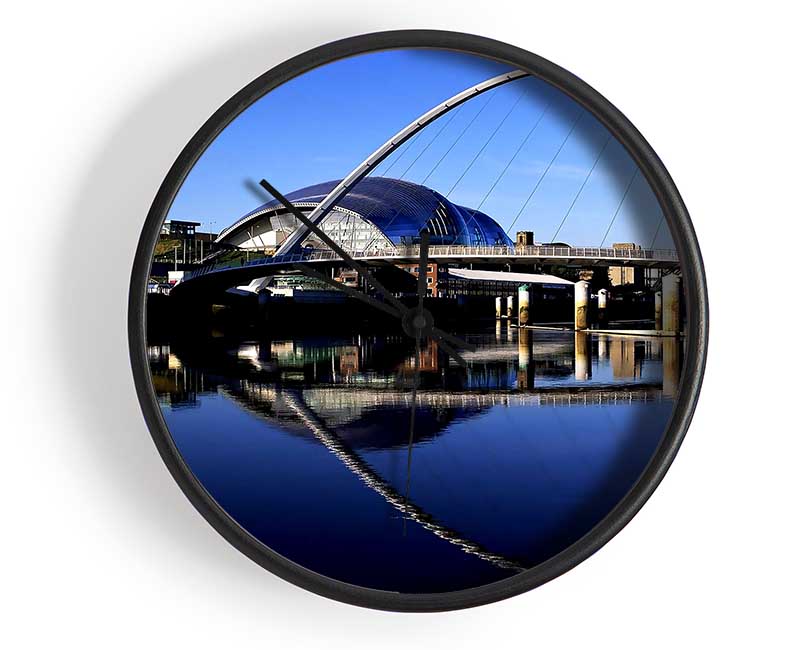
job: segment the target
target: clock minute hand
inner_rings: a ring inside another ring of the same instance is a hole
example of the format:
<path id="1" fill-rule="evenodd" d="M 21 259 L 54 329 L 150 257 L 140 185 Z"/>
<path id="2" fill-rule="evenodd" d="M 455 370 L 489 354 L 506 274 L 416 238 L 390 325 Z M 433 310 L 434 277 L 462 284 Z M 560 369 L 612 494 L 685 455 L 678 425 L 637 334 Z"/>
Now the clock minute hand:
<path id="1" fill-rule="evenodd" d="M 302 223 L 334 251 L 360 276 L 369 284 L 383 294 L 383 299 L 389 301 L 401 314 L 405 314 L 410 310 L 396 298 L 379 282 L 374 278 L 364 266 L 358 263 L 315 224 L 310 221 L 306 216 L 274 187 L 263 178 L 259 184 L 270 194 L 281 203 Z M 444 341 L 448 341 L 463 348 L 474 351 L 476 347 L 433 326 L 430 330 L 430 335 L 438 339 L 444 350 L 460 364 L 466 366 L 466 361 Z"/>
<path id="2" fill-rule="evenodd" d="M 289 209 L 296 218 L 303 223 L 318 237 L 336 253 L 371 286 L 383 294 L 384 299 L 392 303 L 397 308 L 402 311 L 406 307 L 398 300 L 362 265 L 358 263 L 323 231 L 305 217 L 302 212 L 276 189 L 263 178 L 259 184 L 288 209 Z"/>

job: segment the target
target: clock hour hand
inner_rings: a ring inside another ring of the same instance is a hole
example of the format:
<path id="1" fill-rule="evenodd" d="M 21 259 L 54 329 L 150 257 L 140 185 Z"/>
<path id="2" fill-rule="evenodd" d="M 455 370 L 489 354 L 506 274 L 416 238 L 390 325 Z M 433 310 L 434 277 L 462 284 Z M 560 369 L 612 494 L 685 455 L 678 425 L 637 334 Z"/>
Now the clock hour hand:
<path id="1" fill-rule="evenodd" d="M 428 255 L 429 249 L 430 235 L 429 230 L 425 229 L 420 232 L 420 255 L 418 271 L 418 302 L 417 311 L 421 313 L 423 309 L 423 302 L 427 292 L 427 277 Z"/>
<path id="2" fill-rule="evenodd" d="M 295 268 L 302 271 L 304 274 L 345 293 L 356 299 L 360 300 L 373 307 L 395 317 L 402 319 L 403 315 L 392 306 L 387 303 L 378 300 L 364 293 L 335 280 L 319 272 L 308 265 L 304 264 L 296 264 Z M 450 337 L 450 335 L 435 328 L 432 328 L 431 333 L 432 337 L 436 339 L 440 347 L 452 358 L 462 366 L 466 366 L 466 362 L 457 351 L 444 340 L 445 337 Z M 453 337 L 457 342 L 461 342 L 459 338 Z"/>
<path id="3" fill-rule="evenodd" d="M 329 277 L 306 264 L 296 264 L 295 267 L 306 275 L 345 293 L 350 296 L 366 303 L 377 309 L 397 318 L 402 318 L 402 314 L 390 304 L 376 299 L 366 294 Z"/>

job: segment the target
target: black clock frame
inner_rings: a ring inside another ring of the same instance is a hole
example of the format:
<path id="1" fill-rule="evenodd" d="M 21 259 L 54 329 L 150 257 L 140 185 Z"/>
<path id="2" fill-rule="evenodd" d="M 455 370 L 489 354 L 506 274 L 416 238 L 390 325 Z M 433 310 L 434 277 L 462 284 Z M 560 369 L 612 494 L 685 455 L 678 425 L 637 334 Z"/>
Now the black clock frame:
<path id="1" fill-rule="evenodd" d="M 148 428 L 167 467 L 192 504 L 227 541 L 258 564 L 290 582 L 321 595 L 355 605 L 387 610 L 425 612 L 459 609 L 493 602 L 530 590 L 570 570 L 603 546 L 631 520 L 661 481 L 676 454 L 692 418 L 700 390 L 706 359 L 709 322 L 707 288 L 700 250 L 687 209 L 663 163 L 636 128 L 609 101 L 575 75 L 534 54 L 499 41 L 469 34 L 431 30 L 403 30 L 366 34 L 333 42 L 300 54 L 270 70 L 239 91 L 210 117 L 179 155 L 166 176 L 149 211 L 137 248 L 130 285 L 128 323 L 130 356 L 137 393 Z M 160 228 L 182 183 L 205 150 L 222 130 L 251 104 L 280 85 L 319 66 L 359 54 L 399 48 L 441 49 L 473 54 L 506 63 L 527 71 L 557 88 L 594 114 L 627 149 L 656 195 L 678 249 L 686 301 L 686 358 L 673 413 L 658 447 L 642 475 L 617 506 L 585 536 L 549 560 L 518 575 L 479 587 L 445 593 L 411 594 L 377 590 L 337 581 L 309 570 L 276 553 L 247 532 L 227 514 L 198 481 L 177 450 L 157 404 L 146 354 L 146 291 L 151 261 Z"/>

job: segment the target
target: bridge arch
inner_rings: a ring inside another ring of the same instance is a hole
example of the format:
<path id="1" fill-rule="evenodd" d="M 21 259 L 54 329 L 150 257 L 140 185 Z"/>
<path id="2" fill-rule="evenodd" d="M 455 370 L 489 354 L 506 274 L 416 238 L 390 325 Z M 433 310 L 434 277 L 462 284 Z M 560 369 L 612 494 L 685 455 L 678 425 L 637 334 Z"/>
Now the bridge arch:
<path id="1" fill-rule="evenodd" d="M 490 550 L 456 530 L 442 524 L 431 514 L 419 506 L 385 480 L 333 430 L 328 427 L 305 402 L 302 392 L 284 387 L 268 387 L 243 381 L 240 394 L 230 393 L 234 398 L 238 398 L 246 404 L 250 401 L 261 401 L 263 392 L 271 393 L 271 399 L 280 398 L 285 406 L 289 408 L 313 436 L 330 452 L 363 484 L 382 498 L 405 518 L 414 522 L 441 539 L 459 548 L 467 554 L 476 556 L 493 565 L 516 574 L 528 568 L 515 559 Z"/>
<path id="2" fill-rule="evenodd" d="M 426 112 L 398 132 L 378 148 L 334 187 L 329 192 L 308 216 L 312 224 L 318 224 L 357 183 L 365 177 L 381 162 L 400 146 L 422 129 L 451 110 L 477 96 L 497 87 L 515 80 L 530 76 L 529 72 L 515 70 L 494 77 L 460 92 Z M 308 232 L 308 228 L 301 223 L 287 238 L 276 251 L 276 257 L 294 252 Z"/>

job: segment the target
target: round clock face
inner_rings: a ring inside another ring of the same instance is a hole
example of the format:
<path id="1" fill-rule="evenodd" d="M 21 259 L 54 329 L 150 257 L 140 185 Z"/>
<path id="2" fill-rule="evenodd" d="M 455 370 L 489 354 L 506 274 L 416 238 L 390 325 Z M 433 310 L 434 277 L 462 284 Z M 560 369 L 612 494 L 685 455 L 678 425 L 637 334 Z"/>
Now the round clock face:
<path id="1" fill-rule="evenodd" d="M 606 101 L 569 74 L 536 57 L 481 38 L 412 31 L 356 38 L 306 54 L 257 80 L 217 113 L 186 149 L 165 182 L 146 225 L 132 289 L 132 350 L 142 402 L 159 449 L 191 500 L 230 541 L 265 567 L 318 592 L 351 602 L 394 609 L 439 609 L 487 602 L 534 586 L 567 569 L 598 548 L 632 516 L 666 470 L 691 415 L 704 355 L 705 303 L 697 247 L 678 195 L 645 142 Z"/>

